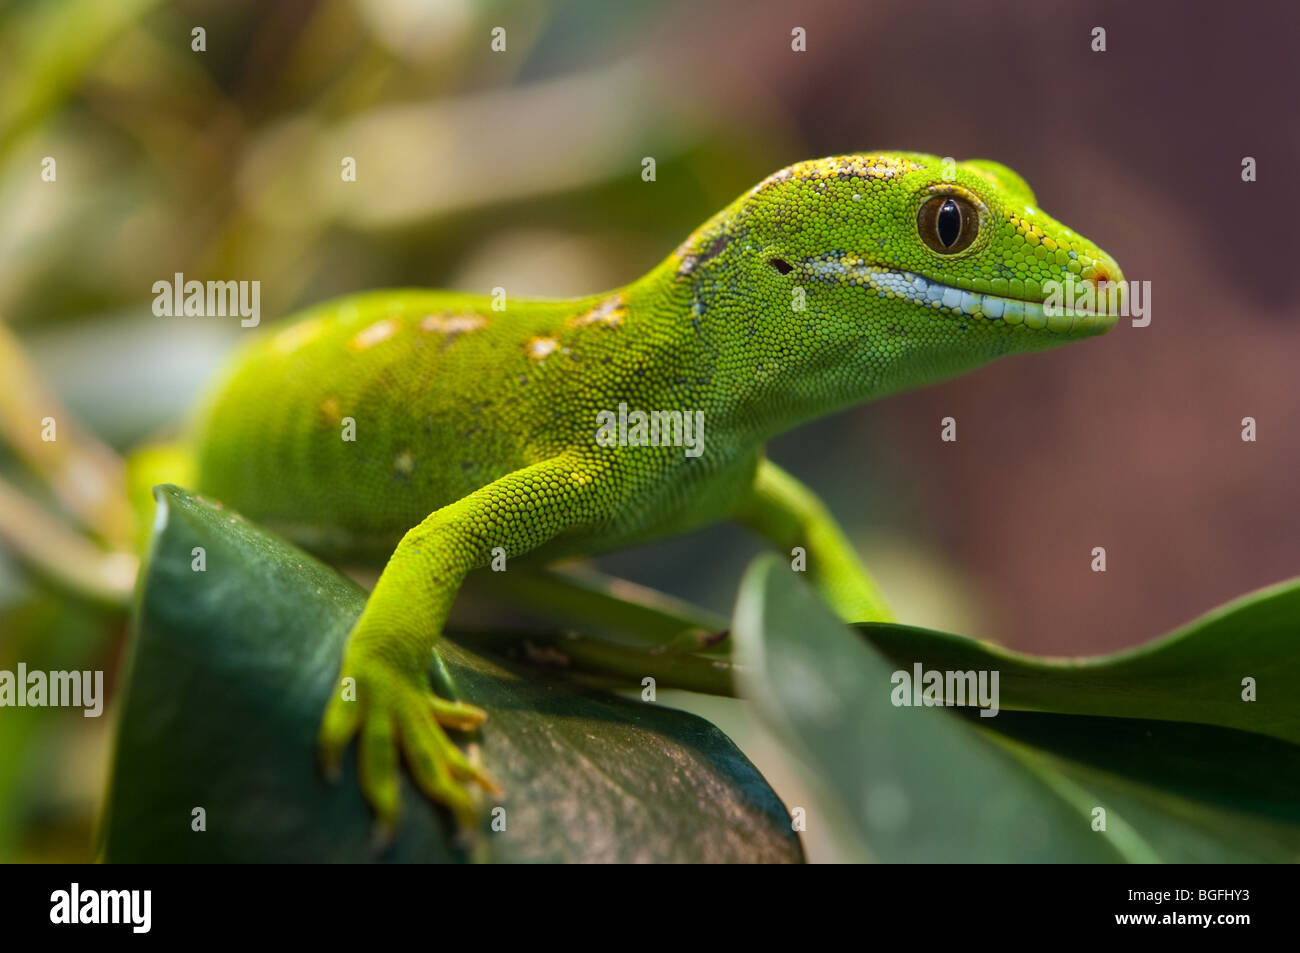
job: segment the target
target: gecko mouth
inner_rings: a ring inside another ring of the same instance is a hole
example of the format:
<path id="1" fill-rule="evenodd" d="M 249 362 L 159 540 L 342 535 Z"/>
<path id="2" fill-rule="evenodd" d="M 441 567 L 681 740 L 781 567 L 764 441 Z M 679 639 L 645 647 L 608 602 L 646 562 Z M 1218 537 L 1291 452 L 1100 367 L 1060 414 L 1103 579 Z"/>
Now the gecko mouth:
<path id="1" fill-rule="evenodd" d="M 904 300 L 956 316 L 980 317 L 992 322 L 1061 334 L 1093 334 L 1105 332 L 1115 324 L 1119 316 L 1119 309 L 1094 310 L 1064 307 L 1045 307 L 1043 302 L 977 292 L 945 284 L 915 273 L 865 264 L 851 264 L 840 258 L 811 260 L 807 263 L 813 274 L 837 280 L 848 280 L 873 291 L 880 297 Z M 1105 304 L 1104 295 L 1098 298 Z"/>

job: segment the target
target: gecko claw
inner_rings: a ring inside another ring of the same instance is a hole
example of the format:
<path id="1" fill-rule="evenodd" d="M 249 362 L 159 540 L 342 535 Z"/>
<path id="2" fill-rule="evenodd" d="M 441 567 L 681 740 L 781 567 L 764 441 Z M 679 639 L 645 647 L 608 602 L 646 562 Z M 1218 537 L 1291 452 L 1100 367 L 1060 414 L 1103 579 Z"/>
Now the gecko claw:
<path id="1" fill-rule="evenodd" d="M 472 729 L 488 718 L 484 710 L 468 703 L 438 697 L 428 688 L 424 672 L 402 670 L 383 658 L 350 656 L 344 660 L 343 675 L 354 679 L 354 701 L 337 695 L 327 706 L 318 740 L 321 763 L 328 778 L 337 777 L 342 753 L 355 735 L 359 738 L 358 769 L 363 795 L 375 813 L 377 826 L 395 831 L 401 806 L 401 773 L 403 760 L 416 786 L 432 800 L 450 810 L 460 828 L 471 829 L 478 825 L 478 809 L 468 790 L 472 784 L 497 795 L 501 787 L 482 767 L 472 764 L 443 728 Z"/>

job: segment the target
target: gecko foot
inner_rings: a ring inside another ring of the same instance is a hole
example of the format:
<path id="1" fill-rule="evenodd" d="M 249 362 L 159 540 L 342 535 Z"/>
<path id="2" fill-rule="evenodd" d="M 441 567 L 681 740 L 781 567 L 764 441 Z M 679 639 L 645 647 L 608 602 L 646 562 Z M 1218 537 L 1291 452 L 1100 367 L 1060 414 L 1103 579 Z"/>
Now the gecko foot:
<path id="1" fill-rule="evenodd" d="M 427 797 L 451 810 L 462 830 L 474 827 L 478 818 L 468 787 L 474 783 L 497 795 L 502 790 L 487 772 L 470 762 L 442 728 L 471 729 L 488 717 L 483 710 L 468 703 L 441 698 L 430 690 L 425 673 L 413 668 L 408 671 L 376 656 L 349 651 L 345 657 L 338 688 L 327 706 L 318 737 L 318 753 L 327 777 L 337 778 L 342 755 L 354 735 L 359 736 L 358 765 L 362 790 L 382 829 L 391 834 L 400 811 L 400 752 L 416 784 Z"/>

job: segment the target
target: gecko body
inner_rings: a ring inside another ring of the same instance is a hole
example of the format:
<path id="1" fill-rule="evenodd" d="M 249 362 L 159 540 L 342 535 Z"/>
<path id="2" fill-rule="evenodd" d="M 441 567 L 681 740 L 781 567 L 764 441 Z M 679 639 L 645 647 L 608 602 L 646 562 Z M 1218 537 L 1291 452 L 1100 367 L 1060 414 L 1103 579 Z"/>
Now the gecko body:
<path id="1" fill-rule="evenodd" d="M 369 559 L 385 566 L 347 645 L 338 693 L 325 712 L 318 744 L 327 767 L 359 736 L 362 787 L 381 818 L 391 823 L 398 809 L 399 750 L 421 790 L 472 823 L 467 785 L 495 786 L 485 768 L 469 763 L 442 729 L 477 725 L 484 715 L 473 704 L 441 698 L 429 688 L 429 663 L 460 582 L 497 553 L 539 559 L 599 552 L 733 518 L 755 529 L 783 551 L 805 547 L 810 581 L 842 616 L 857 621 L 891 617 L 868 574 L 817 496 L 763 457 L 764 441 L 802 422 L 897 391 L 946 379 L 1005 355 L 1039 350 L 1102 333 L 1114 324 L 1115 314 L 1058 314 L 1043 306 L 1052 282 L 1121 282 L 1114 259 L 1042 211 L 1027 184 L 1006 166 L 979 160 L 955 164 L 921 153 L 870 153 L 802 162 L 773 174 L 707 221 L 651 272 L 620 289 L 572 300 L 540 301 L 417 290 L 372 292 L 323 303 L 245 347 L 207 399 L 193 429 L 195 487 L 330 558 Z M 624 426 L 600 435 L 602 419 L 640 412 L 662 423 L 653 446 Z M 698 421 L 691 454 L 677 422 Z"/>

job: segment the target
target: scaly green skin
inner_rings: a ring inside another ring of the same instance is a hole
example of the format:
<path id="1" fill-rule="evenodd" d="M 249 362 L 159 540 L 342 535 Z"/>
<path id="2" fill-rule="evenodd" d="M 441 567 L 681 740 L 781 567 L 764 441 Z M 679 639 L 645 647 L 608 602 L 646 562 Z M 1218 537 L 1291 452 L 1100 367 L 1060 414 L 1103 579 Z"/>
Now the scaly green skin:
<path id="1" fill-rule="evenodd" d="M 509 558 L 596 552 L 734 517 L 758 530 L 784 551 L 804 546 L 810 580 L 846 619 L 888 619 L 888 612 L 850 546 L 813 493 L 761 457 L 765 439 L 809 419 L 885 394 L 951 377 L 1002 355 L 1046 348 L 1107 330 L 1114 316 L 1046 318 L 1038 306 L 1048 279 L 1121 280 L 1113 259 L 1039 210 L 1025 182 L 996 162 L 966 162 L 946 169 L 937 156 L 901 153 L 851 156 L 799 163 L 768 178 L 716 215 L 648 275 L 615 292 L 569 301 L 508 301 L 501 311 L 488 298 L 417 290 L 371 293 L 329 302 L 247 348 L 207 405 L 197 433 L 197 487 L 327 556 L 390 558 L 349 640 L 341 676 L 355 679 L 355 702 L 342 689 L 326 711 L 319 744 L 330 766 L 357 733 L 364 791 L 384 821 L 396 817 L 399 746 L 423 791 L 472 821 L 466 782 L 493 783 L 438 727 L 473 725 L 483 714 L 471 705 L 439 699 L 428 687 L 429 662 L 462 578 L 502 548 Z M 596 439 L 598 411 L 616 411 L 622 402 L 631 410 L 704 412 L 704 453 L 688 457 L 681 447 L 601 446 Z M 918 236 L 917 210 L 935 193 L 960 195 L 979 210 L 979 232 L 971 246 L 956 255 L 937 254 Z M 346 418 L 355 422 L 355 440 L 343 440 Z"/>

